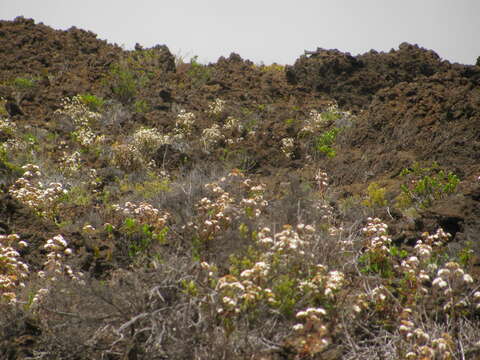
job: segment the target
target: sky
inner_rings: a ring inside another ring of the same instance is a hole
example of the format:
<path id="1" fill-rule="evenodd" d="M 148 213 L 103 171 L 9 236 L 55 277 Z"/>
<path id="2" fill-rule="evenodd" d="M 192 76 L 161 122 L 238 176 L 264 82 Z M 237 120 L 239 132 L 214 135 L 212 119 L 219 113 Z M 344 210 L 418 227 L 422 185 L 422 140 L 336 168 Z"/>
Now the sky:
<path id="1" fill-rule="evenodd" d="M 195 54 L 202 63 L 215 62 L 220 57 L 235 52 L 256 63 L 292 64 L 306 50 L 313 50 L 317 48 L 336 49 L 356 55 L 374 49 L 378 51 L 388 51 L 405 41 L 435 51 L 442 59 L 472 65 L 480 55 L 480 0 L 263 0 L 129 0 L 0 0 L 0 20 L 11 20 L 20 15 L 48 25 L 56 29 L 67 29 L 73 26 L 96 33 L 99 38 L 132 49 L 136 42 L 147 48 L 159 44 L 166 44 L 172 53 L 188 61 Z"/>

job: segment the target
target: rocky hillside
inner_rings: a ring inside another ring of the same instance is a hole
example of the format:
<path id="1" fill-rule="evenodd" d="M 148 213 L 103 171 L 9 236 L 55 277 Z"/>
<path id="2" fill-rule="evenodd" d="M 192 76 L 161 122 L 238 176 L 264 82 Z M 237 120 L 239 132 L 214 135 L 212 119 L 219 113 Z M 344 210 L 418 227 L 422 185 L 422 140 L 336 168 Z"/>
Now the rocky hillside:
<path id="1" fill-rule="evenodd" d="M 257 65 L 234 54 L 207 65 L 174 56 L 165 45 L 128 51 L 98 39 L 94 33 L 74 28 L 62 32 L 22 17 L 0 23 L 0 355 L 1 359 L 340 359 L 474 359 L 480 356 L 479 316 L 480 216 L 480 66 L 450 64 L 433 51 L 405 43 L 387 53 L 372 51 L 355 57 L 337 50 L 318 49 L 300 56 L 293 65 Z"/>

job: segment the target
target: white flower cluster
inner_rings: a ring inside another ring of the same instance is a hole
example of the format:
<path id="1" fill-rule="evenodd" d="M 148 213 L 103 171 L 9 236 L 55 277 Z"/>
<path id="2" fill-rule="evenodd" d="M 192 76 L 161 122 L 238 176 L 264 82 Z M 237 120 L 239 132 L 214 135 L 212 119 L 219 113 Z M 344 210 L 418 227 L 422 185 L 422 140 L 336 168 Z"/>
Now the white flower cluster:
<path id="1" fill-rule="evenodd" d="M 259 244 L 268 247 L 265 255 L 271 258 L 274 257 L 279 257 L 283 259 L 283 263 L 287 264 L 289 259 L 301 261 L 305 255 L 305 248 L 315 233 L 315 228 L 310 225 L 298 224 L 296 230 L 290 225 L 284 225 L 283 230 L 280 232 L 272 236 L 270 229 L 266 227 L 260 230 L 257 236 L 257 240 Z"/>
<path id="2" fill-rule="evenodd" d="M 308 116 L 304 121 L 303 127 L 300 132 L 307 133 L 314 133 L 318 131 L 322 126 L 326 124 L 326 122 L 322 116 L 322 113 L 315 109 L 312 109 L 309 114 L 309 118 Z"/>
<path id="3" fill-rule="evenodd" d="M 50 280 L 55 281 L 57 275 L 64 274 L 73 280 L 79 281 L 83 274 L 82 272 L 75 273 L 69 265 L 65 264 L 67 257 L 73 255 L 73 250 L 68 247 L 68 243 L 60 233 L 47 241 L 43 248 L 48 251 L 47 256 L 47 260 L 44 264 L 44 271 L 38 273 L 39 277 L 44 277 L 49 274 L 51 274 Z"/>
<path id="4" fill-rule="evenodd" d="M 408 344 L 409 348 L 407 353 L 405 354 L 405 358 L 411 360 L 434 359 L 452 359 L 452 341 L 448 334 L 444 333 L 440 338 L 433 338 L 423 329 L 415 324 L 413 317 L 413 312 L 411 308 L 404 308 L 400 315 L 400 325 L 398 328 L 399 332 L 403 338 Z"/>
<path id="5" fill-rule="evenodd" d="M 16 234 L 11 234 L 9 235 L 0 235 L 0 301 L 5 299 L 8 303 L 13 304 L 17 302 L 17 298 L 16 289 L 25 287 L 23 280 L 27 278 L 29 273 L 28 265 L 20 260 L 20 255 L 16 248 L 22 248 L 27 246 L 26 241 L 19 241 L 20 237 Z"/>
<path id="6" fill-rule="evenodd" d="M 389 247 L 391 243 L 391 238 L 387 234 L 388 225 L 384 223 L 378 218 L 372 218 L 370 217 L 366 219 L 368 222 L 366 227 L 362 228 L 362 232 L 366 238 L 366 242 L 365 244 L 367 253 L 368 252 L 387 255 L 389 251 Z"/>
<path id="7" fill-rule="evenodd" d="M 250 218 L 258 218 L 268 203 L 263 197 L 265 186 L 264 184 L 255 184 L 238 171 L 234 170 L 227 177 L 223 177 L 217 182 L 206 184 L 205 187 L 213 195 L 211 199 L 207 197 L 202 198 L 196 205 L 198 215 L 194 223 L 192 224 L 198 235 L 204 240 L 212 240 L 218 234 L 228 229 L 234 219 L 238 219 L 243 214 Z M 230 183 L 236 183 L 240 181 L 240 186 L 243 190 L 245 195 L 243 199 L 237 200 L 228 192 L 223 188 Z"/>
<path id="8" fill-rule="evenodd" d="M 434 289 L 443 294 L 447 300 L 443 307 L 444 312 L 454 309 L 468 307 L 470 298 L 471 298 L 475 304 L 476 309 L 480 309 L 480 292 L 475 292 L 471 297 L 464 294 L 469 285 L 473 284 L 474 280 L 471 275 L 465 272 L 457 262 L 449 262 L 437 271 L 436 276 L 432 282 Z"/>
<path id="9" fill-rule="evenodd" d="M 102 118 L 100 114 L 89 110 L 87 106 L 82 102 L 80 96 L 76 96 L 72 98 L 66 98 L 62 100 L 62 107 L 56 111 L 57 114 L 68 117 L 73 123 L 76 128 L 73 134 L 80 143 L 82 145 L 86 147 L 95 143 L 100 143 L 105 140 L 105 136 L 97 136 L 91 128 Z"/>
<path id="10" fill-rule="evenodd" d="M 271 303 L 275 302 L 274 295 L 271 289 L 261 287 L 257 284 L 261 279 L 258 275 L 263 272 L 267 271 L 268 265 L 264 263 L 257 263 L 251 270 L 251 272 L 242 272 L 243 276 L 242 281 L 230 274 L 220 278 L 217 284 L 216 289 L 219 295 L 220 300 L 220 304 L 217 310 L 217 313 L 223 316 L 228 316 L 241 313 L 242 310 L 262 299 L 266 299 L 266 301 Z"/>
<path id="11" fill-rule="evenodd" d="M 261 214 L 264 209 L 268 206 L 268 202 L 264 198 L 264 193 L 266 188 L 265 184 L 260 184 L 254 185 L 251 179 L 247 178 L 241 184 L 247 194 L 247 196 L 240 201 L 240 206 L 243 207 L 244 213 L 250 218 L 258 218 Z"/>
<path id="12" fill-rule="evenodd" d="M 235 200 L 232 196 L 216 183 L 212 183 L 205 185 L 212 193 L 215 198 L 212 200 L 206 197 L 203 198 L 197 203 L 196 208 L 199 214 L 197 220 L 193 226 L 200 237 L 204 240 L 212 240 L 215 236 L 215 235 L 229 227 L 232 221 L 232 217 L 237 215 L 234 205 Z"/>
<path id="13" fill-rule="evenodd" d="M 9 193 L 16 199 L 27 206 L 33 209 L 43 216 L 54 213 L 59 199 L 63 195 L 67 193 L 67 191 L 61 183 L 55 183 L 53 182 L 46 186 L 37 179 L 41 176 L 41 173 L 39 167 L 32 164 L 27 164 L 21 168 L 25 171 L 22 178 L 21 176 L 9 190 Z"/>
<path id="14" fill-rule="evenodd" d="M 292 138 L 283 138 L 281 141 L 281 150 L 284 155 L 289 159 L 293 157 L 294 143 L 294 139 Z"/>
<path id="15" fill-rule="evenodd" d="M 144 159 L 142 155 L 138 149 L 132 144 L 120 144 L 113 147 L 112 161 L 114 165 L 118 166 L 125 170 L 129 171 L 141 169 L 145 167 Z"/>
<path id="16" fill-rule="evenodd" d="M 71 154 L 65 153 L 64 151 L 63 156 L 60 160 L 64 172 L 69 175 L 75 175 L 81 168 L 81 157 L 80 152 L 76 151 Z"/>
<path id="17" fill-rule="evenodd" d="M 191 112 L 186 112 L 186 110 L 182 109 L 178 113 L 175 125 L 174 133 L 177 134 L 181 134 L 186 137 L 190 136 L 193 130 L 193 127 L 195 123 L 195 114 Z"/>
<path id="18" fill-rule="evenodd" d="M 309 353 L 316 353 L 320 352 L 328 346 L 331 342 L 328 329 L 325 325 L 323 318 L 328 314 L 323 308 L 308 308 L 305 310 L 301 311 L 296 314 L 296 318 L 303 321 L 303 323 L 298 323 L 293 326 L 293 330 L 305 337 L 301 343 L 309 348 Z"/>
<path id="19" fill-rule="evenodd" d="M 66 264 L 67 257 L 73 255 L 73 250 L 68 247 L 68 243 L 63 236 L 59 234 L 50 239 L 49 238 L 43 247 L 47 252 L 47 260 L 43 263 L 44 269 L 36 274 L 41 279 L 43 279 L 48 282 L 54 282 L 58 280 L 60 276 L 66 276 L 71 280 L 78 282 L 80 284 L 84 284 L 83 278 L 84 274 L 73 270 L 70 265 Z M 50 291 L 48 285 L 38 290 L 32 300 L 32 306 L 37 306 Z"/>
<path id="20" fill-rule="evenodd" d="M 243 125 L 235 118 L 231 116 L 229 116 L 225 121 L 224 126 L 223 124 L 223 129 L 228 130 L 241 132 L 243 129 Z"/>
<path id="21" fill-rule="evenodd" d="M 17 130 L 17 128 L 16 124 L 7 118 L 4 118 L 0 117 L 0 133 L 2 133 L 9 136 L 13 135 Z"/>
<path id="22" fill-rule="evenodd" d="M 216 99 L 208 105 L 208 113 L 212 114 L 213 115 L 218 115 L 222 113 L 224 109 L 226 103 L 225 101 L 218 98 Z"/>
<path id="23" fill-rule="evenodd" d="M 336 293 L 342 288 L 345 282 L 345 276 L 343 272 L 337 271 L 333 271 L 327 272 L 327 267 L 319 263 L 316 268 L 316 272 L 314 276 L 309 280 L 301 281 L 299 285 L 300 290 L 304 292 L 314 292 L 315 294 L 319 294 L 326 297 L 330 299 L 334 298 Z"/>
<path id="24" fill-rule="evenodd" d="M 203 142 L 205 151 L 207 152 L 211 151 L 216 144 L 225 138 L 225 136 L 221 133 L 221 129 L 219 125 L 215 123 L 209 128 L 204 129 L 202 133 L 201 140 Z"/>
<path id="25" fill-rule="evenodd" d="M 333 119 L 345 118 L 349 118 L 351 116 L 350 112 L 344 111 L 339 110 L 337 103 L 333 103 L 321 112 L 315 109 L 311 110 L 308 117 L 304 120 L 303 127 L 301 130 L 302 133 L 311 134 L 317 133 L 327 126 L 330 125 Z"/>
<path id="26" fill-rule="evenodd" d="M 131 145 L 136 148 L 143 158 L 148 162 L 150 156 L 154 155 L 158 148 L 162 145 L 169 142 L 168 135 L 162 135 L 157 129 L 153 128 L 141 128 L 134 133 Z"/>
<path id="27" fill-rule="evenodd" d="M 318 188 L 321 193 L 325 192 L 328 187 L 329 183 L 329 181 L 328 174 L 320 169 L 319 168 L 317 172 L 315 175 L 315 180 Z"/>
<path id="28" fill-rule="evenodd" d="M 123 207 L 117 204 L 112 206 L 112 209 L 126 217 L 133 218 L 141 224 L 145 224 L 153 226 L 157 230 L 164 228 L 170 216 L 169 212 L 162 212 L 148 203 L 144 202 L 137 204 L 130 202 L 126 202 Z"/>

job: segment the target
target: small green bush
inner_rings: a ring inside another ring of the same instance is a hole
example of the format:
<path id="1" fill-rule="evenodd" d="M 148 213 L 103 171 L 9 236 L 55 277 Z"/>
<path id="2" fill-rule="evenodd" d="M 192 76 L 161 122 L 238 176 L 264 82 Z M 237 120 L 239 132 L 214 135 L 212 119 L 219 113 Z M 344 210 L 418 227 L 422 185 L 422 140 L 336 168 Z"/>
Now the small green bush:
<path id="1" fill-rule="evenodd" d="M 81 94 L 83 95 L 79 95 L 79 98 L 82 103 L 86 105 L 89 109 L 90 110 L 96 112 L 101 112 L 104 106 L 105 102 L 102 98 L 96 96 L 91 94 Z"/>
<path id="2" fill-rule="evenodd" d="M 195 56 L 190 59 L 190 65 L 187 71 L 187 75 L 194 86 L 201 86 L 205 84 L 210 80 L 211 76 L 211 70 L 205 65 L 198 63 L 198 56 Z"/>
<path id="3" fill-rule="evenodd" d="M 367 193 L 366 197 L 363 201 L 362 203 L 366 206 L 372 208 L 378 207 L 382 207 L 387 205 L 387 201 L 385 197 L 386 191 L 386 189 L 382 187 L 376 182 L 371 182 L 373 183 L 370 183 L 367 189 Z"/>
<path id="4" fill-rule="evenodd" d="M 36 84 L 36 80 L 32 78 L 20 77 L 18 77 L 13 80 L 13 84 L 16 89 L 21 91 L 28 90 L 34 88 Z"/>
<path id="5" fill-rule="evenodd" d="M 404 169 L 399 175 L 406 180 L 400 187 L 402 192 L 397 198 L 397 206 L 400 208 L 406 208 L 416 203 L 420 208 L 426 208 L 431 206 L 432 202 L 455 192 L 460 180 L 454 173 L 439 169 L 439 165 L 435 163 L 430 167 L 423 168 L 416 162 L 411 169 Z"/>
<path id="6" fill-rule="evenodd" d="M 316 138 L 315 147 L 316 151 L 324 154 L 328 157 L 332 158 L 336 156 L 336 152 L 333 148 L 336 138 L 341 129 L 338 128 L 333 128 L 325 132 Z"/>

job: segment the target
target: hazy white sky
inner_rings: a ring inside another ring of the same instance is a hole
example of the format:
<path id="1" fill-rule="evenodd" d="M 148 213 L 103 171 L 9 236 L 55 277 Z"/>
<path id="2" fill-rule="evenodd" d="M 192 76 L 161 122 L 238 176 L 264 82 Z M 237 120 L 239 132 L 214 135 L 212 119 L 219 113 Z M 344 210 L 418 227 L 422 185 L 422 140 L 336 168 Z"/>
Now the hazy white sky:
<path id="1" fill-rule="evenodd" d="M 80 0 L 0 0 L 0 20 L 12 20 L 17 16 L 22 15 L 58 29 L 66 29 L 72 26 L 95 32 L 99 38 L 130 48 L 137 42 L 146 47 L 165 43 L 173 53 L 185 56 L 187 60 L 194 55 L 198 55 L 201 62 L 212 62 L 235 51 L 242 56 L 255 62 L 290 64 L 307 49 L 312 50 L 318 47 L 347 51 L 354 55 L 373 49 L 381 51 L 387 51 L 405 41 L 436 51 L 443 59 L 472 65 L 480 54 L 480 0 L 274 0 L 167 0 Z"/>

